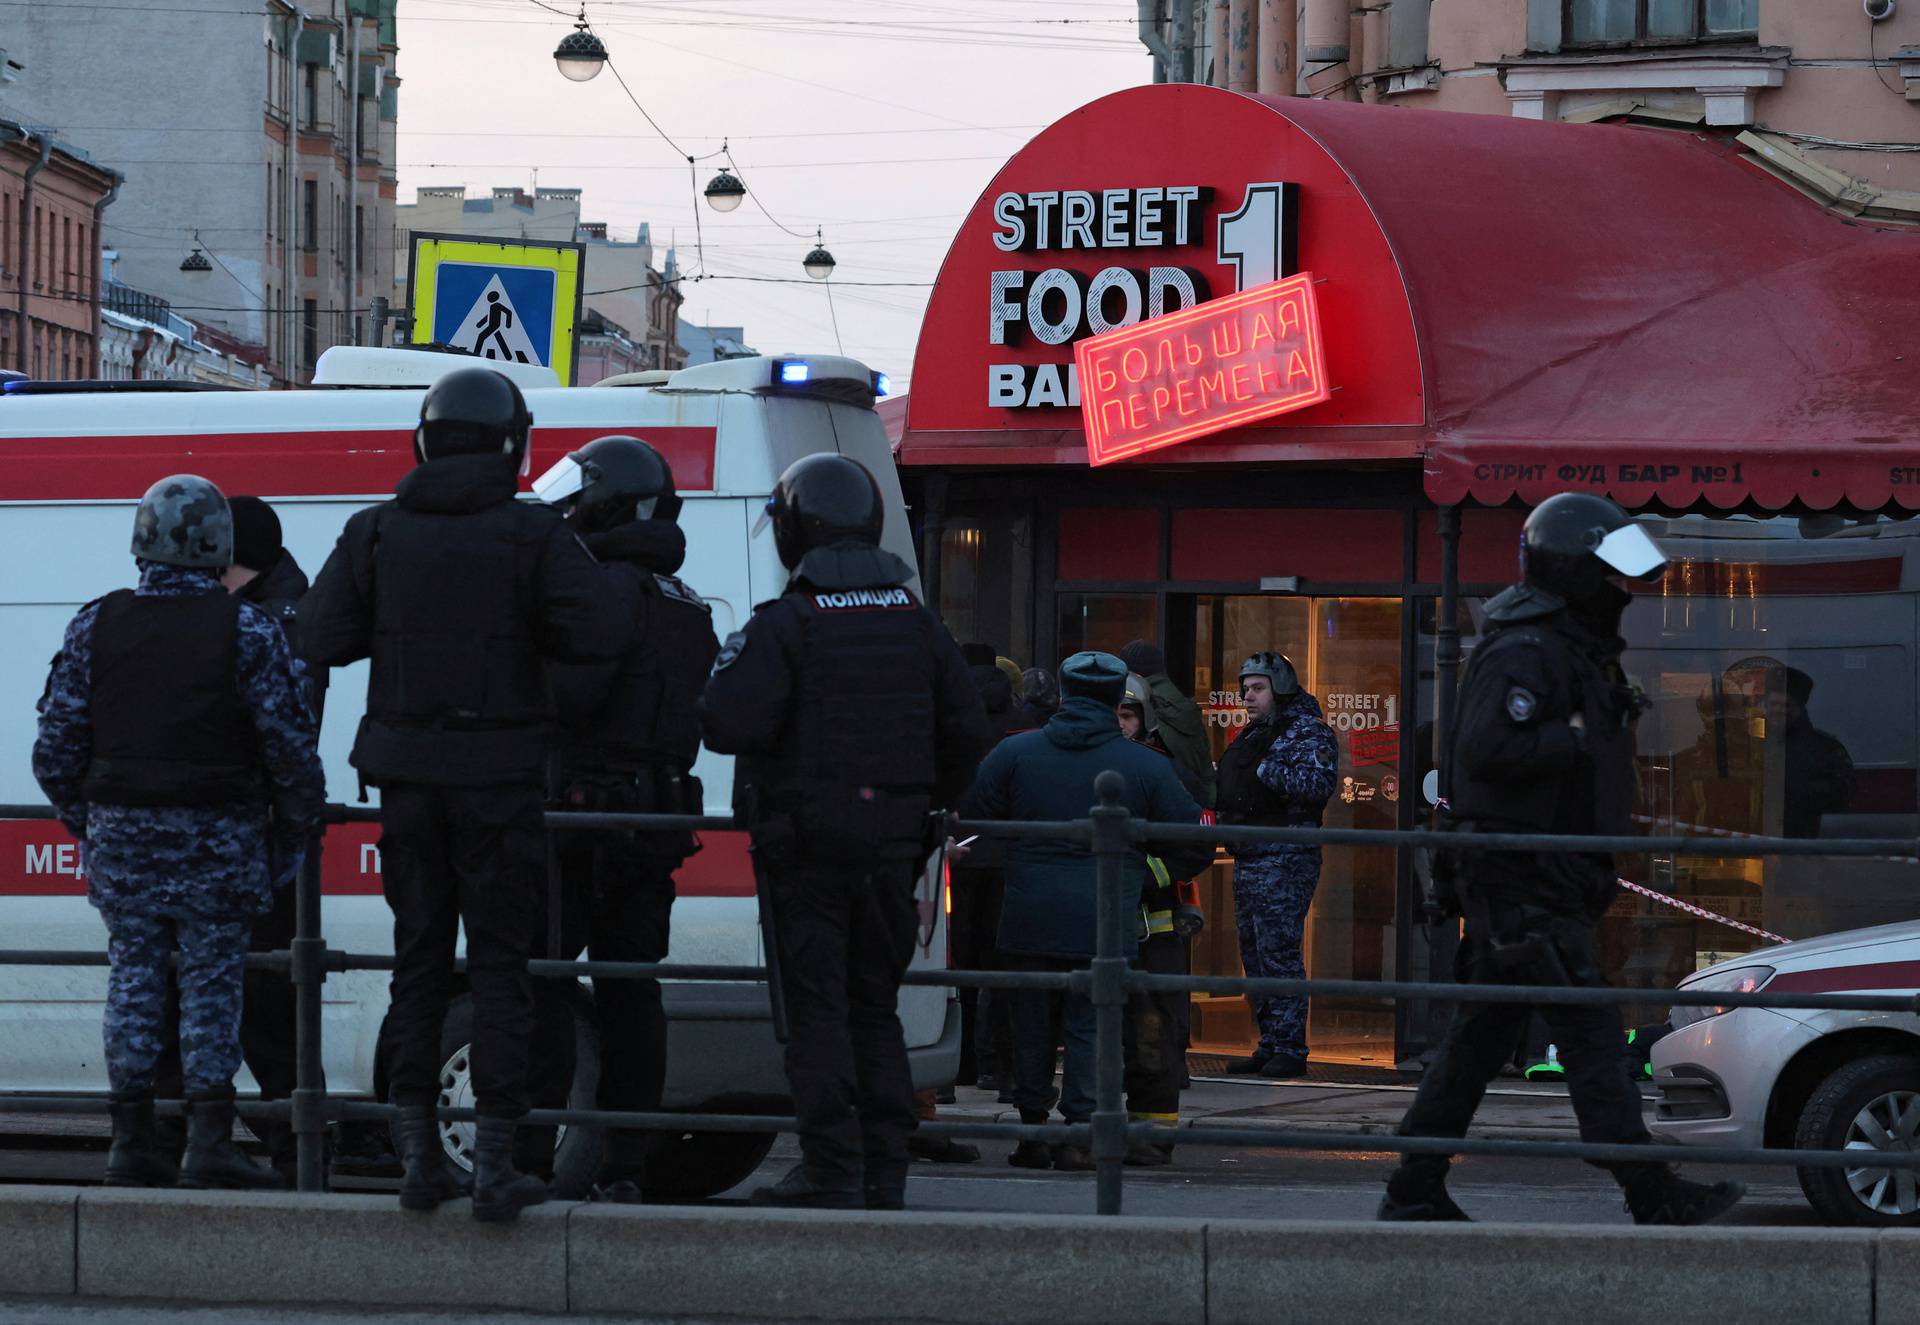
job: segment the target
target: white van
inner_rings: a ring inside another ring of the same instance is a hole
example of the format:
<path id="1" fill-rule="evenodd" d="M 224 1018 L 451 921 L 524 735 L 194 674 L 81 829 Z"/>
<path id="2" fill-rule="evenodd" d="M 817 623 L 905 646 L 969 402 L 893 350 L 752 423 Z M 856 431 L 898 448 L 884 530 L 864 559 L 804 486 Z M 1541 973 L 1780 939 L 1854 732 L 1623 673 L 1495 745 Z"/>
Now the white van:
<path id="1" fill-rule="evenodd" d="M 335 348 L 321 358 L 314 390 L 264 393 L 77 388 L 8 382 L 0 396 L 0 618 L 0 803 L 43 802 L 28 767 L 37 700 L 66 622 L 83 603 L 135 579 L 129 548 L 132 506 L 154 480 L 176 471 L 203 474 L 231 494 L 261 495 L 280 513 L 286 545 L 309 575 L 317 574 L 349 514 L 386 497 L 413 463 L 412 432 L 426 384 L 471 359 L 407 350 Z M 668 456 L 682 494 L 689 552 L 682 576 L 712 604 L 715 630 L 724 638 L 785 584 L 770 530 L 753 528 L 779 473 L 804 454 L 840 451 L 874 471 L 887 503 L 884 546 L 916 564 L 897 475 L 873 401 L 882 384 L 866 367 L 850 359 L 753 357 L 578 389 L 560 388 L 548 370 L 513 367 L 532 412 L 531 475 L 600 435 L 636 434 Z M 764 983 L 671 983 L 664 994 L 671 1025 L 668 1109 L 777 1113 L 791 1108 Z M 106 1092 L 101 1033 L 104 968 L 0 966 L 0 1093 Z M 0 927 L 10 948 L 105 950 L 105 929 L 86 899 L 73 842 L 55 822 L 0 821 Z M 679 870 L 669 962 L 756 965 L 763 953 L 744 833 L 704 833 L 702 850 Z M 392 953 L 391 917 L 382 898 L 377 824 L 338 825 L 325 836 L 323 927 L 330 946 L 358 953 Z M 388 1002 L 385 973 L 332 975 L 324 989 L 324 1061 L 330 1093 L 371 1096 L 377 1031 Z M 769 1136 L 691 1133 L 662 1146 L 653 1181 L 658 1195 L 694 1198 L 729 1189 L 758 1166 L 772 1143 Z M 951 990 L 908 987 L 899 1002 L 917 1086 L 951 1083 L 958 1067 L 960 1022 Z M 321 742 L 331 801 L 354 801 L 359 781 L 346 760 L 365 699 L 365 663 L 332 673 Z M 921 880 L 923 929 L 915 967 L 946 966 L 945 904 L 932 870 Z M 449 1103 L 469 1104 L 464 1048 L 472 1009 L 463 997 L 448 1019 L 443 1089 Z M 579 1130 L 562 1141 L 558 1175 L 562 1189 L 581 1191 L 597 1166 L 597 1139 Z M 730 813 L 731 759 L 702 750 L 697 765 L 711 815 Z M 592 1107 L 596 1057 L 585 1017 L 574 1107 Z M 451 1153 L 464 1163 L 469 1127 L 442 1127 Z"/>

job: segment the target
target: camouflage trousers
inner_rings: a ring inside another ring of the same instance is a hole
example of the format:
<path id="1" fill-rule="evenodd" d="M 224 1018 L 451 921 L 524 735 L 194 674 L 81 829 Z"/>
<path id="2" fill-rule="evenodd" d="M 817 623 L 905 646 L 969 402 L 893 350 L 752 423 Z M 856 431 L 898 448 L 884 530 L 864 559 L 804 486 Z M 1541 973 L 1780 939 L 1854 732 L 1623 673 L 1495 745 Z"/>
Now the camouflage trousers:
<path id="1" fill-rule="evenodd" d="M 1302 948 L 1306 918 L 1318 883 L 1321 862 L 1318 848 L 1298 848 L 1236 861 L 1233 882 L 1234 909 L 1241 955 L 1246 975 L 1256 978 L 1297 979 L 1306 977 Z M 1308 999 L 1304 997 L 1250 997 L 1260 1036 L 1258 1054 L 1307 1058 Z"/>
<path id="2" fill-rule="evenodd" d="M 110 1087 L 118 1094 L 151 1092 L 167 1032 L 168 962 L 174 951 L 179 951 L 179 1038 L 185 1094 L 191 1096 L 228 1091 L 241 1064 L 240 1027 L 244 965 L 252 929 L 251 919 L 213 920 L 188 916 L 153 916 L 116 911 L 103 913 L 109 932 L 110 970 L 103 1033 Z"/>

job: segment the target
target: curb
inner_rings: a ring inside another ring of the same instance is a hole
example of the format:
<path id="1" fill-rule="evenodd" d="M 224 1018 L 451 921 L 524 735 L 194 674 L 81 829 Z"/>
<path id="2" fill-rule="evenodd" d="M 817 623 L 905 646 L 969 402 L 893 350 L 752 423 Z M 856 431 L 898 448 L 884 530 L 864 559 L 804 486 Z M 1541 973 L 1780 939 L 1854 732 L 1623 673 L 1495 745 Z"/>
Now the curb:
<path id="1" fill-rule="evenodd" d="M 1920 1325 L 1920 1230 L 1670 1229 L 1449 1225 L 764 1210 L 738 1207 L 624 1207 L 550 1203 L 505 1226 L 476 1225 L 462 1200 L 429 1215 L 407 1215 L 390 1198 L 47 1188 L 0 1190 L 0 1296 L 353 1308 L 505 1308 L 554 1314 L 610 1312 L 672 1317 L 986 1325 L 1265 1325 L 1275 1319 L 1434 1325 L 1538 1325 L 1543 1287 L 1564 1316 L 1601 1325 L 1645 1325 L 1652 1302 L 1660 1318 L 1867 1325 Z"/>

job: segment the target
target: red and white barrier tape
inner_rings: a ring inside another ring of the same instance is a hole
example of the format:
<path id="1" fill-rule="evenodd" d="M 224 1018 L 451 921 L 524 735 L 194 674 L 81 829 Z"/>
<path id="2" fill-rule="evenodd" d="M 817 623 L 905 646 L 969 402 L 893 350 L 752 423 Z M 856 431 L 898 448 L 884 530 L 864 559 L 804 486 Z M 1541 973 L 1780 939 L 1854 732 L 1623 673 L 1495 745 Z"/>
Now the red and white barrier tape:
<path id="1" fill-rule="evenodd" d="M 1740 922 L 1637 883 L 1621 878 L 1615 881 L 1621 887 L 1699 918 L 1706 919 L 1771 942 L 1783 944 L 1790 941 L 1785 937 L 1757 927 Z"/>

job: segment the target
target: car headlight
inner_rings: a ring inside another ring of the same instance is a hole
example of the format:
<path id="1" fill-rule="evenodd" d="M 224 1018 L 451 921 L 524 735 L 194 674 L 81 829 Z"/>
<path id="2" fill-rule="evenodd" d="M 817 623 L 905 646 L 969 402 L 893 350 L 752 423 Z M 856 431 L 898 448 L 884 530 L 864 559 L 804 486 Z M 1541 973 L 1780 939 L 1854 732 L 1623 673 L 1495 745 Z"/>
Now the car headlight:
<path id="1" fill-rule="evenodd" d="M 1774 975 L 1774 967 L 1757 965 L 1734 968 L 1718 972 L 1682 984 L 1678 989 L 1691 993 L 1720 992 L 1750 993 L 1759 991 Z M 1677 1030 L 1731 1010 L 1723 1006 L 1673 1006 L 1669 1022 Z"/>

